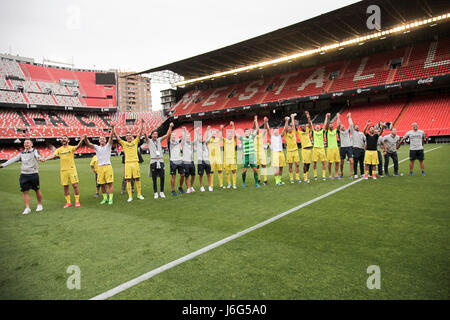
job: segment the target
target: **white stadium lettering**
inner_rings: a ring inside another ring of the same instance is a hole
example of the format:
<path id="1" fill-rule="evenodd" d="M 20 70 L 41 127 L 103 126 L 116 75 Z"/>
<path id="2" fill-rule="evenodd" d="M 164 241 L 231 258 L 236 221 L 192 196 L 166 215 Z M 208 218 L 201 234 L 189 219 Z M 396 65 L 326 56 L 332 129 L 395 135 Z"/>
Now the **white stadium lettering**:
<path id="1" fill-rule="evenodd" d="M 427 57 L 424 63 L 424 68 L 429 68 L 441 66 L 445 65 L 450 64 L 450 60 L 445 60 L 433 62 L 434 58 L 435 59 L 437 47 L 437 42 L 432 42 L 430 45 L 428 52 Z"/>
<path id="2" fill-rule="evenodd" d="M 284 88 L 286 84 L 289 80 L 289 79 L 293 77 L 298 76 L 298 72 L 294 72 L 296 73 L 292 73 L 280 76 L 280 79 L 283 79 L 283 81 L 279 87 L 274 94 L 279 95 Z"/>
<path id="3" fill-rule="evenodd" d="M 260 87 L 264 84 L 264 81 L 262 80 L 258 80 L 251 82 L 246 88 L 244 92 L 246 93 L 250 93 L 248 95 L 242 94 L 238 97 L 239 101 L 248 100 L 250 99 L 257 94 L 260 88 L 258 88 L 252 87 L 256 85 L 257 85 Z"/>
<path id="4" fill-rule="evenodd" d="M 323 86 L 324 82 L 325 71 L 325 67 L 321 67 L 317 69 L 316 70 L 316 71 L 310 75 L 306 81 L 297 89 L 297 91 L 301 91 L 303 90 L 308 86 L 314 83 L 316 84 L 315 88 L 319 88 Z"/>
<path id="5" fill-rule="evenodd" d="M 207 106 L 211 106 L 216 104 L 216 101 L 210 101 L 212 100 L 219 97 L 220 96 L 219 92 L 228 89 L 228 87 L 222 87 L 214 90 L 213 92 L 206 100 L 206 101 L 201 105 L 205 107 Z"/>
<path id="6" fill-rule="evenodd" d="M 365 68 L 367 64 L 369 58 L 368 57 L 364 57 L 361 61 L 361 63 L 353 79 L 353 81 L 358 81 L 363 80 L 370 79 L 375 77 L 375 73 L 364 75 L 363 74 Z"/>

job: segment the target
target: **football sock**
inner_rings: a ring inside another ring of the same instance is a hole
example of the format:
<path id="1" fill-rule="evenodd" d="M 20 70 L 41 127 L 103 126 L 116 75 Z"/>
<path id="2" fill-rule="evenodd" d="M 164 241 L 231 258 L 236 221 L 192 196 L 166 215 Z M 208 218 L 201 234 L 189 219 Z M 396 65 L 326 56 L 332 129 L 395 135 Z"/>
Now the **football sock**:
<path id="1" fill-rule="evenodd" d="M 304 179 L 305 181 L 308 180 L 308 173 L 304 173 Z"/>
<path id="2" fill-rule="evenodd" d="M 300 173 L 297 173 L 296 171 L 296 180 L 300 180 Z"/>
<path id="3" fill-rule="evenodd" d="M 264 178 L 264 182 L 267 182 L 268 178 L 267 177 L 267 168 L 264 168 L 262 169 Z"/>
<path id="4" fill-rule="evenodd" d="M 105 192 L 103 195 L 103 199 L 106 201 L 107 200 L 107 196 L 108 196 Z"/>
<path id="5" fill-rule="evenodd" d="M 218 173 L 219 179 L 219 183 L 221 188 L 223 185 L 223 172 L 219 172 L 221 173 Z"/>
<path id="6" fill-rule="evenodd" d="M 75 199 L 75 202 L 79 202 L 79 195 L 74 195 Z"/>
<path id="7" fill-rule="evenodd" d="M 232 173 L 232 177 L 233 185 L 236 185 L 236 179 L 237 181 L 236 174 L 237 173 Z"/>
<path id="8" fill-rule="evenodd" d="M 137 194 L 140 195 L 141 195 L 141 181 L 136 180 L 135 183 L 137 190 Z"/>
<path id="9" fill-rule="evenodd" d="M 290 181 L 291 180 L 295 179 L 293 177 L 293 172 L 289 172 Z"/>
<path id="10" fill-rule="evenodd" d="M 317 169 L 314 169 L 314 177 L 317 177 Z"/>
<path id="11" fill-rule="evenodd" d="M 326 177 L 326 170 L 322 170 L 322 177 Z"/>
<path id="12" fill-rule="evenodd" d="M 246 177 L 246 173 L 242 173 L 242 179 L 243 183 L 245 183 Z"/>
<path id="13" fill-rule="evenodd" d="M 66 195 L 68 196 L 65 196 L 66 202 L 67 203 L 71 203 L 71 200 L 70 195 Z"/>
<path id="14" fill-rule="evenodd" d="M 226 174 L 227 178 L 227 182 L 229 186 L 231 183 L 231 174 L 228 170 Z"/>
<path id="15" fill-rule="evenodd" d="M 109 194 L 109 200 L 112 201 L 113 199 L 113 194 Z"/>
<path id="16" fill-rule="evenodd" d="M 256 172 L 254 172 L 254 179 L 256 184 L 258 184 L 258 173 Z"/>
<path id="17" fill-rule="evenodd" d="M 131 182 L 129 181 L 127 181 L 126 187 L 129 198 L 133 197 L 132 196 L 132 191 Z"/>

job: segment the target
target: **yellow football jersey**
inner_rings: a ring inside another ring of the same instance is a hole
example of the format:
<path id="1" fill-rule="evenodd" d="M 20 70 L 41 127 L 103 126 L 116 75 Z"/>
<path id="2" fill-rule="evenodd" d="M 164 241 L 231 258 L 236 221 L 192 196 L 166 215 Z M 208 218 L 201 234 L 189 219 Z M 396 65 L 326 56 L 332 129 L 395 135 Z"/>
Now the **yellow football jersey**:
<path id="1" fill-rule="evenodd" d="M 212 137 L 209 142 L 208 145 L 210 156 L 211 158 L 215 158 L 220 157 L 221 154 L 220 149 L 220 139 L 216 137 L 217 138 Z"/>
<path id="2" fill-rule="evenodd" d="M 262 151 L 264 151 L 264 141 L 265 133 L 258 133 L 255 138 L 254 145 L 255 147 L 255 151 L 258 153 Z"/>
<path id="3" fill-rule="evenodd" d="M 60 160 L 60 170 L 64 171 L 67 170 L 76 169 L 75 163 L 74 160 L 74 153 L 76 148 L 77 147 L 68 145 L 67 148 L 63 146 L 57 149 L 56 150 L 54 154 L 55 156 L 59 156 Z"/>
<path id="4" fill-rule="evenodd" d="M 305 131 L 298 130 L 297 132 L 300 139 L 302 149 L 303 148 L 308 148 L 312 147 L 312 144 L 310 134 L 310 129 L 307 127 Z"/>
<path id="5" fill-rule="evenodd" d="M 224 142 L 224 154 L 225 164 L 232 164 L 236 163 L 236 138 L 232 139 L 224 139 L 223 144 Z"/>
<path id="6" fill-rule="evenodd" d="M 285 138 L 287 149 L 287 151 L 293 151 L 298 150 L 297 141 L 297 136 L 295 132 L 296 131 L 290 132 L 292 133 L 285 132 L 284 136 Z"/>
<path id="7" fill-rule="evenodd" d="M 139 160 L 138 156 L 137 151 L 139 140 L 139 136 L 137 136 L 132 142 L 128 142 L 124 140 L 119 140 L 119 144 L 123 147 L 123 149 L 125 156 L 125 162 L 138 162 Z"/>

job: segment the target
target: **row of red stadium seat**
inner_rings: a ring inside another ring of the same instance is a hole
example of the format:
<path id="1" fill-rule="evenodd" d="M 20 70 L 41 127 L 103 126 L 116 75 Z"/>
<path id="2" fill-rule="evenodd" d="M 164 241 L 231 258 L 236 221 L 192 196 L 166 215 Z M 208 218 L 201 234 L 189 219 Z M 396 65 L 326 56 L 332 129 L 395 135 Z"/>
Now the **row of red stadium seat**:
<path id="1" fill-rule="evenodd" d="M 341 120 L 343 125 L 349 126 L 347 115 L 350 111 L 354 123 L 359 125 L 363 129 L 368 120 L 375 124 L 380 121 L 387 122 L 393 122 L 399 133 L 403 134 L 411 129 L 411 123 L 418 122 L 419 126 L 428 136 L 435 135 L 446 135 L 450 133 L 450 95 L 446 94 L 445 95 L 418 97 L 414 98 L 409 101 L 402 99 L 385 102 L 376 102 L 368 104 L 359 104 L 347 107 L 342 110 Z M 227 130 L 229 127 L 229 120 L 210 120 L 202 122 L 202 130 L 204 134 L 208 125 L 219 131 L 220 125 L 224 125 Z M 244 129 L 253 127 L 253 120 L 249 118 L 243 118 L 234 121 L 237 132 L 243 134 Z M 188 131 L 193 132 L 194 125 L 191 122 L 185 125 Z M 182 134 L 182 128 L 178 128 L 174 131 L 180 138 Z M 319 124 L 319 121 L 312 121 Z M 262 124 L 260 119 L 260 125 Z"/>
<path id="2" fill-rule="evenodd" d="M 438 41 L 419 44 L 411 47 L 406 47 L 365 57 L 344 61 L 330 63 L 326 65 L 303 69 L 269 78 L 245 82 L 237 84 L 203 90 L 195 90 L 187 92 L 171 109 L 174 115 L 183 115 L 263 103 L 315 95 L 384 84 L 450 73 L 450 39 L 446 38 Z M 403 65 L 395 69 L 390 68 L 390 63 L 397 58 L 403 58 Z M 337 78 L 330 80 L 330 75 L 333 71 L 339 73 Z"/>
<path id="3" fill-rule="evenodd" d="M 409 131 L 413 122 L 417 122 L 420 128 L 428 135 L 446 135 L 450 134 L 450 95 L 439 95 L 432 98 L 426 97 L 419 97 L 412 100 L 409 104 L 405 106 L 404 110 L 397 120 L 395 124 L 399 133 L 402 134 Z"/>
<path id="4" fill-rule="evenodd" d="M 79 71 L 22 63 L 6 59 L 0 59 L 0 103 L 31 104 L 54 106 L 112 108 L 117 106 L 116 89 L 116 85 L 100 85 L 96 84 L 96 72 L 88 71 Z M 70 87 L 60 84 L 60 79 L 77 81 L 79 87 Z M 23 93 L 17 91 L 21 86 L 23 89 Z M 17 78 L 17 80 L 10 79 L 11 76 Z M 79 98 L 74 96 L 74 94 L 79 94 Z M 49 88 L 52 94 L 47 93 Z"/>
<path id="5" fill-rule="evenodd" d="M 92 137 L 103 135 L 110 123 L 116 124 L 118 133 L 123 135 L 129 130 L 137 134 L 139 121 L 144 118 L 146 130 L 152 130 L 157 128 L 166 120 L 161 112 L 134 112 L 107 114 L 101 116 L 95 113 L 79 115 L 72 112 L 64 111 L 53 112 L 39 111 L 24 111 L 2 110 L 0 113 L 0 138 L 12 138 L 21 137 L 44 138 L 59 137 L 64 134 L 70 137 L 78 137 L 84 134 Z M 129 120 L 134 120 L 135 125 L 129 125 Z M 25 119 L 27 123 L 22 120 Z"/>

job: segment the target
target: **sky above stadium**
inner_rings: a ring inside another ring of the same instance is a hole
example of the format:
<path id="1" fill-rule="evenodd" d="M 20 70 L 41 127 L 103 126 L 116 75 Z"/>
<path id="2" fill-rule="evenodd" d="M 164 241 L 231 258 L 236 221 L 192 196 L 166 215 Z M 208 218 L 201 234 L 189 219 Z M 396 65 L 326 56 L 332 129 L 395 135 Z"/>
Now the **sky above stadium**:
<path id="1" fill-rule="evenodd" d="M 173 62 L 223 47 L 299 22 L 356 2 L 348 0 L 317 0 L 313 1 L 289 0 L 230 0 L 226 1 L 202 0 L 179 1 L 171 0 L 129 0 L 125 1 L 107 0 L 84 1 L 66 0 L 17 0 L 13 1 L 2 1 L 0 13 L 0 52 L 34 58 L 36 62 L 42 62 L 43 58 L 71 63 L 80 68 L 107 69 L 118 69 L 124 71 L 139 71 Z M 165 86 L 153 85 L 154 107 L 159 105 L 159 90 Z"/>

